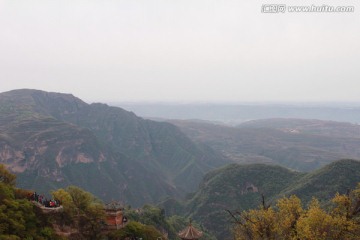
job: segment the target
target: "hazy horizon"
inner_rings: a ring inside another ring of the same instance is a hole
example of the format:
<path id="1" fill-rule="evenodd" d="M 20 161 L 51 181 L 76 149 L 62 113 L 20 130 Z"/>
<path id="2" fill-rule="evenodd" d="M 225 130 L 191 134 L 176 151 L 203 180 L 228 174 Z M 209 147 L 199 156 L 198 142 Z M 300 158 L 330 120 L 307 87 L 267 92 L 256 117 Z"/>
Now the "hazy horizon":
<path id="1" fill-rule="evenodd" d="M 29 88 L 55 92 L 70 93 L 88 102 L 150 102 L 212 103 L 217 102 L 274 103 L 292 102 L 299 103 L 349 103 L 360 102 L 359 88 L 360 36 L 360 3 L 356 1 L 326 1 L 329 6 L 354 6 L 354 12 L 344 13 L 262 13 L 263 5 L 270 2 L 244 0 L 218 1 L 214 0 L 182 1 L 149 0 L 129 1 L 15 1 L 5 0 L 0 2 L 0 92 L 23 88 Z M 303 6 L 322 5 L 318 2 L 294 0 L 283 4 Z"/>

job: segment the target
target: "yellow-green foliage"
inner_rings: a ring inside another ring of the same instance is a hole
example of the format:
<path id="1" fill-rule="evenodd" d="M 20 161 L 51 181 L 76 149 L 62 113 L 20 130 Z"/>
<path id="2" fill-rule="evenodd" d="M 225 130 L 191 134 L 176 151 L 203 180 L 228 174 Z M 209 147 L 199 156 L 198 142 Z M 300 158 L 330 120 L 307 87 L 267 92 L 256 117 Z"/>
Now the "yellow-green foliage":
<path id="1" fill-rule="evenodd" d="M 124 228 L 111 233 L 108 236 L 110 240 L 118 240 L 133 239 L 137 239 L 141 238 L 144 240 L 149 240 L 162 239 L 166 239 L 163 234 L 160 233 L 155 227 L 147 225 L 142 224 L 138 222 L 132 221 L 124 227 Z"/>
<path id="2" fill-rule="evenodd" d="M 2 183 L 12 186 L 16 185 L 15 184 L 16 177 L 15 175 L 10 173 L 5 167 L 4 165 L 0 164 L 0 183 Z"/>
<path id="3" fill-rule="evenodd" d="M 70 186 L 65 189 L 59 189 L 52 193 L 55 199 L 60 200 L 64 210 L 61 216 L 61 222 L 68 224 L 78 229 L 81 234 L 88 239 L 98 239 L 101 235 L 101 231 L 102 225 L 105 220 L 105 216 L 104 205 L 96 198 L 92 194 L 81 189 L 75 186 Z"/>
<path id="4" fill-rule="evenodd" d="M 321 207 L 318 200 L 313 198 L 307 209 L 303 209 L 300 199 L 295 196 L 281 198 L 274 207 L 268 207 L 264 204 L 259 208 L 232 215 L 236 221 L 234 229 L 235 240 L 277 239 L 288 240 L 295 239 L 310 240 L 345 239 L 349 240 L 354 239 L 359 239 L 360 233 L 360 182 L 358 187 L 348 194 L 344 195 L 337 194 L 332 200 L 332 205 L 328 210 Z"/>
<path id="5" fill-rule="evenodd" d="M 28 192 L 23 190 L 15 189 L 14 185 L 16 177 L 5 169 L 4 165 L 0 165 L 0 239 L 18 240 L 23 239 L 36 239 L 40 240 L 51 239 L 58 239 L 53 230 L 47 226 L 46 222 L 44 222 L 42 216 L 37 213 L 33 204 L 25 198 Z"/>

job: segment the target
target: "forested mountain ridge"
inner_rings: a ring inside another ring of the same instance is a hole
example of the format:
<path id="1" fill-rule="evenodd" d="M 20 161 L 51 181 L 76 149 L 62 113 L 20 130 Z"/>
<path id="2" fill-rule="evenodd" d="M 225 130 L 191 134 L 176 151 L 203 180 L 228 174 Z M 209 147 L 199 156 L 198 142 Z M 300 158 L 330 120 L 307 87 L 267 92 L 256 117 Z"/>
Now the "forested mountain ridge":
<path id="1" fill-rule="evenodd" d="M 290 196 L 295 195 L 301 200 L 305 207 L 310 202 L 313 197 L 317 197 L 321 204 L 325 204 L 337 194 L 335 193 L 345 194 L 350 190 L 355 188 L 360 179 L 360 161 L 354 160 L 339 160 L 310 173 L 305 173 L 294 171 L 278 166 L 262 164 L 251 164 L 247 165 L 231 164 L 212 171 L 205 175 L 203 180 L 198 190 L 193 194 L 189 195 L 187 201 L 183 202 L 181 208 L 174 203 L 173 204 L 163 205 L 169 212 L 176 207 L 181 213 L 189 216 L 199 222 L 219 239 L 232 239 L 230 230 L 232 219 L 226 210 L 242 212 L 242 211 L 257 208 L 261 203 L 262 199 L 261 195 L 265 196 L 266 204 L 274 205 L 277 199 Z"/>
<path id="2" fill-rule="evenodd" d="M 103 199 L 118 199 L 135 205 L 156 201 L 165 196 L 180 196 L 185 193 L 195 190 L 203 175 L 208 171 L 229 162 L 225 158 L 215 153 L 202 150 L 202 146 L 195 144 L 176 127 L 168 123 L 160 123 L 140 118 L 134 114 L 119 108 L 97 103 L 88 104 L 70 94 L 52 93 L 35 90 L 24 89 L 0 93 L 0 161 L 18 175 L 18 182 L 20 187 L 47 190 L 74 184 L 79 186 Z"/>

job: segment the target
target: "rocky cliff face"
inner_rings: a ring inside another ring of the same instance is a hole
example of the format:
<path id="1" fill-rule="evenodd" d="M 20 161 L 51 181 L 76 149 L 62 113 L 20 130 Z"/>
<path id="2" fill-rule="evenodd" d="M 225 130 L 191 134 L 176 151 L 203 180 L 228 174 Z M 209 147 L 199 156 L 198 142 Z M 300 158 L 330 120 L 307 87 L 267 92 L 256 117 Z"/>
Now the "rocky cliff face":
<path id="1" fill-rule="evenodd" d="M 75 126 L 57 121 L 49 118 L 39 119 L 34 119 L 33 118 L 13 122 L 11 127 L 3 130 L 0 139 L 0 156 L 1 162 L 5 164 L 13 171 L 20 174 L 26 170 L 33 170 L 49 166 L 50 161 L 45 159 L 55 157 L 53 164 L 57 167 L 62 167 L 66 165 L 82 162 L 89 162 L 100 161 L 104 159 L 104 155 L 99 147 L 95 136 L 88 130 L 79 128 Z"/>
<path id="2" fill-rule="evenodd" d="M 142 119 L 130 112 L 103 104 L 88 104 L 69 94 L 50 93 L 36 90 L 24 90 L 0 93 L 0 162 L 6 165 L 14 172 L 18 174 L 19 186 L 47 191 L 57 187 L 62 187 L 72 184 L 80 186 L 104 199 L 118 199 L 137 205 L 146 202 L 153 202 L 165 196 L 179 196 L 187 192 L 194 190 L 204 174 L 208 171 L 227 162 L 222 156 L 202 150 L 200 146 L 196 145 L 174 126 L 168 123 L 160 123 Z"/>

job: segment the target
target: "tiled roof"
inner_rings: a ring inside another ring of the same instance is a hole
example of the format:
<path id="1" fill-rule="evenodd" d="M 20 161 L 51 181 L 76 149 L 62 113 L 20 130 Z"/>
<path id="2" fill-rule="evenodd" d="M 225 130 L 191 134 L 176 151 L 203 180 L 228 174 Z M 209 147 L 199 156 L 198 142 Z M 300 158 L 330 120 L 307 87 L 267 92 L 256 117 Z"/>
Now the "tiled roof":
<path id="1" fill-rule="evenodd" d="M 190 224 L 190 225 L 180 232 L 179 231 L 178 236 L 182 239 L 192 240 L 193 239 L 197 239 L 201 237 L 203 233 L 195 228 Z"/>

